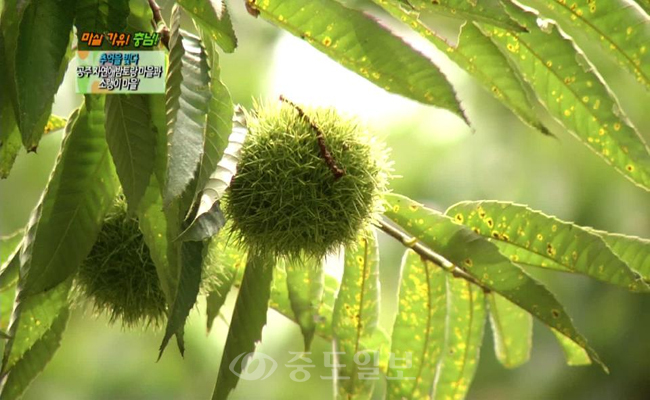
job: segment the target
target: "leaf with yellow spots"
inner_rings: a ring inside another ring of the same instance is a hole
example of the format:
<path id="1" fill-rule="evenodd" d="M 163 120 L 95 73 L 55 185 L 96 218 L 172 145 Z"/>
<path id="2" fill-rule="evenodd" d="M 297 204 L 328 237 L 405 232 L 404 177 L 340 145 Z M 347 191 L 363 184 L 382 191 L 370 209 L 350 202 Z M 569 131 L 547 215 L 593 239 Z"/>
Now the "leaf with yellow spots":
<path id="1" fill-rule="evenodd" d="M 261 1 L 247 0 L 247 6 L 259 12 L 260 16 L 276 25 L 301 38 L 343 66 L 353 71 L 387 91 L 405 96 L 422 103 L 448 109 L 467 122 L 467 119 L 458 101 L 451 85 L 439 68 L 427 58 L 375 21 L 358 11 L 345 7 L 337 1 L 325 0 L 269 0 Z"/>
<path id="2" fill-rule="evenodd" d="M 622 260 L 628 264 L 633 270 L 637 272 L 648 282 L 650 282 L 650 240 L 632 236 L 628 236 L 620 234 L 615 234 L 602 231 L 592 230 L 591 231 L 601 236 L 614 253 Z"/>
<path id="3" fill-rule="evenodd" d="M 532 346 L 532 316 L 527 312 L 501 296 L 494 293 L 489 293 L 485 296 L 489 306 L 489 314 L 494 340 L 495 351 L 498 361 L 507 368 L 515 368 L 525 363 L 529 360 Z M 569 339 L 565 339 L 572 343 Z"/>
<path id="4" fill-rule="evenodd" d="M 0 397 L 8 399 L 15 399 L 20 398 L 22 394 L 31 382 L 45 367 L 51 359 L 60 345 L 63 333 L 66 327 L 69 315 L 69 310 L 67 302 L 59 310 L 55 311 L 51 322 L 48 326 L 44 326 L 44 331 L 38 333 L 38 336 L 33 336 L 29 338 L 30 345 L 20 357 L 7 372 L 0 393 Z M 10 334 L 8 343 L 12 343 L 12 338 Z"/>
<path id="5" fill-rule="evenodd" d="M 460 67 L 470 74 L 494 96 L 511 110 L 525 123 L 546 135 L 551 134 L 534 112 L 525 84 L 510 65 L 507 59 L 489 38 L 484 35 L 475 25 L 469 22 L 462 26 L 457 46 L 453 46 L 422 22 L 418 17 L 417 13 L 407 11 L 398 5 L 399 0 L 373 0 L 394 17 L 407 25 L 432 43 Z"/>
<path id="6" fill-rule="evenodd" d="M 466 226 L 470 227 L 477 233 L 487 238 L 498 246 L 500 251 L 514 262 L 523 266 L 531 266 L 548 268 L 583 274 L 607 283 L 619 286 L 635 292 L 649 292 L 650 288 L 634 271 L 635 264 L 627 264 L 612 251 L 601 237 L 589 230 L 530 209 L 526 206 L 510 203 L 494 201 L 480 201 L 476 202 L 461 202 L 449 208 L 445 213 Z"/>
<path id="7" fill-rule="evenodd" d="M 210 0 L 178 0 L 178 3 L 190 16 L 199 30 L 203 30 L 205 34 L 209 35 L 210 39 L 219 45 L 225 51 L 229 53 L 233 52 L 237 46 L 237 41 L 228 10 L 225 1 L 217 2 Z"/>
<path id="8" fill-rule="evenodd" d="M 626 118 L 617 100 L 594 68 L 570 39 L 557 28 L 553 21 L 537 19 L 535 15 L 524 11 L 509 3 L 504 3 L 509 13 L 528 28 L 529 32 L 521 33 L 510 32 L 498 27 L 485 24 L 480 25 L 482 31 L 494 41 L 509 58 L 524 78 L 533 88 L 539 99 L 553 116 L 571 133 L 617 170 L 637 185 L 650 191 L 650 150 L 631 122 Z"/>
<path id="9" fill-rule="evenodd" d="M 58 340 L 54 343 L 49 343 L 47 338 L 52 335 L 52 331 L 57 332 L 59 337 L 64 329 L 67 319 L 69 302 L 68 298 L 72 281 L 71 277 L 49 291 L 31 295 L 19 287 L 14 307 L 12 321 L 8 332 L 11 338 L 6 344 L 0 371 L 0 376 L 6 375 L 6 382 L 12 381 L 11 385 L 5 384 L 0 391 L 0 398 L 17 398 L 44 367 L 58 347 Z M 26 277 L 22 276 L 19 286 L 23 284 Z M 48 342 L 47 346 L 37 345 L 44 342 Z"/>
<path id="10" fill-rule="evenodd" d="M 498 247 L 466 226 L 459 224 L 452 219 L 403 196 L 393 194 L 389 194 L 384 197 L 388 204 L 385 216 L 400 227 L 404 232 L 416 238 L 420 244 L 443 257 L 472 277 L 483 287 L 499 294 L 530 313 L 548 326 L 556 329 L 587 350 L 592 360 L 602 365 L 596 353 L 588 346 L 585 338 L 579 333 L 562 305 L 548 289 L 510 261 L 507 257 L 501 254 Z"/>
<path id="11" fill-rule="evenodd" d="M 371 366 L 379 357 L 380 348 L 376 348 L 375 334 L 379 316 L 379 261 L 378 248 L 375 233 L 369 230 L 361 232 L 356 242 L 345 249 L 344 271 L 340 289 L 334 307 L 332 322 L 332 329 L 336 351 L 340 352 L 337 363 L 343 365 L 338 370 L 337 374 L 339 378 L 337 391 L 342 398 L 370 399 L 374 388 L 375 380 L 364 379 L 360 367 L 370 361 Z"/>
<path id="12" fill-rule="evenodd" d="M 322 300 L 324 281 L 324 270 L 320 263 L 313 260 L 292 260 L 287 262 L 286 267 L 286 284 L 292 311 L 303 335 L 305 351 L 309 351 L 316 329 L 316 324 L 318 313 L 318 308 Z"/>
<path id="13" fill-rule="evenodd" d="M 433 385 L 437 365 L 444 345 L 447 308 L 446 272 L 442 268 L 424 260 L 412 250 L 407 250 L 402 259 L 398 311 L 393 328 L 391 353 L 393 360 L 387 372 L 387 380 L 386 399 L 393 400 L 421 399 L 429 394 Z"/>
<path id="14" fill-rule="evenodd" d="M 643 11 L 631 6 L 627 0 L 612 0 L 604 1 L 582 0 L 572 0 L 568 2 L 564 0 L 533 0 L 529 4 L 537 8 L 542 16 L 554 19 L 563 27 L 579 29 L 586 36 L 586 40 L 598 43 L 609 56 L 621 66 L 629 71 L 646 89 L 650 90 L 650 19 Z"/>
<path id="15" fill-rule="evenodd" d="M 520 31 L 526 30 L 515 21 L 509 18 L 497 1 L 492 3 L 481 1 L 453 0 L 398 0 L 401 4 L 418 11 L 431 12 L 455 18 L 465 19 L 469 21 L 486 22 L 509 30 Z"/>
<path id="16" fill-rule="evenodd" d="M 456 278 L 450 274 L 446 274 L 447 312 L 444 347 L 441 359 L 437 369 L 433 391 L 432 400 L 460 400 L 464 399 L 468 391 L 478 365 L 485 323 L 486 313 L 484 293 L 482 289 L 460 278 Z"/>
<path id="17" fill-rule="evenodd" d="M 60 130 L 64 128 L 67 122 L 65 118 L 54 115 L 50 115 L 50 116 L 45 126 L 44 133 L 45 134 L 46 134 Z"/>
<path id="18" fill-rule="evenodd" d="M 560 333 L 553 329 L 551 329 L 562 348 L 564 353 L 567 364 L 571 366 L 578 366 L 591 365 L 592 363 L 590 358 L 586 351 L 581 347 L 577 345 L 573 342 Z"/>

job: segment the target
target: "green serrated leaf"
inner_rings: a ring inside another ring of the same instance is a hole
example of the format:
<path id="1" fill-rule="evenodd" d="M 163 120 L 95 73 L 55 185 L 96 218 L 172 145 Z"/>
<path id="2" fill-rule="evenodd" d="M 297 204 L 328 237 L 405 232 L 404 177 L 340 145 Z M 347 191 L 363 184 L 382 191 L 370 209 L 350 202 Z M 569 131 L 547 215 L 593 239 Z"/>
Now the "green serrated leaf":
<path id="1" fill-rule="evenodd" d="M 207 252 L 204 261 L 204 270 L 211 271 L 209 275 L 211 278 L 206 287 L 208 291 L 207 300 L 207 331 L 210 331 L 214 320 L 218 315 L 240 271 L 243 270 L 246 260 L 246 255 L 239 250 L 236 246 L 227 243 L 227 239 L 223 237 L 215 237 L 210 240 L 207 248 Z"/>
<path id="2" fill-rule="evenodd" d="M 204 30 L 209 35 L 210 39 L 216 43 L 225 51 L 229 53 L 233 52 L 237 46 L 237 41 L 228 10 L 225 2 L 218 2 L 220 7 L 211 0 L 179 0 L 178 3 L 191 17 L 199 30 Z"/>
<path id="3" fill-rule="evenodd" d="M 259 253 L 255 250 L 251 250 L 248 255 L 246 267 L 233 313 L 227 338 L 212 399 L 217 400 L 225 400 L 237 384 L 239 378 L 237 374 L 241 374 L 249 357 L 254 351 L 257 343 L 261 340 L 262 330 L 265 325 L 273 277 L 274 261 L 269 255 Z"/>
<path id="4" fill-rule="evenodd" d="M 20 264 L 20 249 L 22 246 L 24 235 L 24 229 L 21 229 L 10 235 L 0 237 L 0 291 L 4 291 L 12 287 L 18 279 Z"/>
<path id="5" fill-rule="evenodd" d="M 173 335 L 177 335 L 177 340 L 181 354 L 184 355 L 184 349 L 183 336 L 184 326 L 190 311 L 194 307 L 200 289 L 203 258 L 204 242 L 184 242 L 180 244 L 179 258 L 180 274 L 178 281 L 178 286 L 175 292 L 175 298 L 169 310 L 169 315 L 164 336 L 160 347 L 159 360 L 162 355 L 169 341 Z"/>
<path id="6" fill-rule="evenodd" d="M 259 12 L 262 17 L 304 40 L 342 65 L 388 91 L 402 95 L 422 103 L 448 109 L 467 122 L 467 118 L 459 104 L 452 87 L 436 65 L 396 36 L 360 12 L 341 5 L 338 1 L 320 0 L 272 0 L 260 2 L 248 0 L 247 4 L 250 8 Z"/>
<path id="7" fill-rule="evenodd" d="M 15 302 L 12 321 L 8 332 L 11 338 L 6 345 L 0 372 L 0 376 L 7 374 L 25 357 L 29 350 L 38 340 L 44 336 L 62 312 L 67 312 L 68 306 L 68 296 L 71 286 L 72 279 L 70 278 L 49 291 L 33 295 L 27 293 L 19 288 L 17 297 Z"/>
<path id="8" fill-rule="evenodd" d="M 432 43 L 442 51 L 453 61 L 471 75 L 495 97 L 515 113 L 520 120 L 544 134 L 549 135 L 550 131 L 543 124 L 535 114 L 525 86 L 518 74 L 510 65 L 507 59 L 492 42 L 473 23 L 467 23 L 462 27 L 458 42 L 455 47 L 419 20 L 417 13 L 408 11 L 398 5 L 399 0 L 373 0 L 397 19 L 401 21 Z"/>
<path id="9" fill-rule="evenodd" d="M 578 366 L 591 365 L 592 363 L 590 358 L 586 351 L 581 347 L 577 345 L 572 341 L 565 336 L 553 329 L 551 329 L 557 340 L 563 350 L 567 364 L 571 366 Z"/>
<path id="10" fill-rule="evenodd" d="M 209 107 L 211 97 L 209 68 L 207 56 L 198 37 L 180 29 L 181 7 L 175 6 L 172 16 L 170 41 L 169 68 L 167 80 L 166 100 L 168 135 L 168 155 L 167 176 L 164 195 L 164 203 L 167 207 L 173 200 L 179 198 L 188 188 L 196 174 L 204 152 L 205 137 Z"/>
<path id="11" fill-rule="evenodd" d="M 485 22 L 510 30 L 519 31 L 526 30 L 516 22 L 511 19 L 503 12 L 503 8 L 497 3 L 487 4 L 483 1 L 451 0 L 438 0 L 434 1 L 420 0 L 397 0 L 406 8 L 411 8 L 418 11 L 426 11 L 457 18 L 466 19 L 470 21 Z"/>
<path id="12" fill-rule="evenodd" d="M 602 237 L 607 244 L 616 255 L 634 270 L 640 274 L 647 282 L 650 282 L 650 240 L 636 237 L 610 233 L 602 231 L 590 230 L 594 233 Z"/>
<path id="13" fill-rule="evenodd" d="M 613 253 L 602 238 L 586 229 L 530 209 L 522 205 L 493 201 L 460 202 L 447 210 L 446 214 L 458 222 L 471 228 L 474 232 L 487 238 L 498 246 L 501 253 L 507 256 L 515 263 L 562 270 L 583 274 L 610 284 L 617 285 L 636 292 L 649 292 L 650 288 L 638 276 L 632 269 L 634 265 L 628 265 Z"/>
<path id="14" fill-rule="evenodd" d="M 532 316 L 527 312 L 501 296 L 494 293 L 487 293 L 486 298 L 489 305 L 489 313 L 494 339 L 495 353 L 500 363 L 507 368 L 516 368 L 525 363 L 529 360 L 532 347 Z M 573 343 L 568 338 L 566 341 Z"/>
<path id="15" fill-rule="evenodd" d="M 337 370 L 338 384 L 338 396 L 342 398 L 369 399 L 372 395 L 375 381 L 364 379 L 359 368 L 361 363 L 354 360 L 356 356 L 360 361 L 370 357 L 371 365 L 378 356 L 379 349 L 370 346 L 372 337 L 377 326 L 379 314 L 379 258 L 377 241 L 374 231 L 364 231 L 359 236 L 356 242 L 345 249 L 344 271 L 340 289 L 335 303 L 332 320 L 332 328 L 334 339 L 334 345 L 338 353 L 338 364 L 342 364 Z"/>
<path id="16" fill-rule="evenodd" d="M 128 21 L 130 14 L 130 4 L 129 0 L 76 0 L 76 12 L 75 23 L 78 37 L 87 32 L 99 33 L 114 32 L 122 32 L 126 30 Z M 83 42 L 79 41 L 78 45 L 80 50 L 97 50 L 97 48 L 90 47 Z M 112 50 L 112 46 L 105 39 L 99 49 Z"/>
<path id="17" fill-rule="evenodd" d="M 562 26 L 568 24 L 582 31 L 593 42 L 599 43 L 609 56 L 621 66 L 629 71 L 645 88 L 650 90 L 650 18 L 641 11 L 634 7 L 630 7 L 629 1 L 621 0 L 610 0 L 602 2 L 595 2 L 591 0 L 574 0 L 569 3 L 563 0 L 532 1 L 543 16 L 553 17 Z"/>
<path id="18" fill-rule="evenodd" d="M 394 359 L 388 368 L 386 396 L 387 400 L 418 399 L 428 396 L 433 386 L 436 370 L 444 345 L 447 302 L 446 274 L 444 270 L 424 260 L 413 251 L 407 250 L 402 258 L 401 273 L 401 282 L 399 292 L 399 307 L 393 328 L 391 355 Z"/>
<path id="19" fill-rule="evenodd" d="M 552 115 L 560 121 L 570 132 L 631 181 L 646 190 L 650 190 L 650 150 L 629 120 L 625 117 L 616 99 L 588 61 L 581 52 L 568 37 L 562 34 L 552 21 L 541 21 L 543 29 L 538 26 L 535 15 L 523 11 L 512 5 L 505 5 L 508 12 L 530 30 L 526 33 L 518 33 L 510 32 L 494 26 L 482 25 L 482 29 L 509 57 L 525 79 L 534 89 L 538 97 Z"/>
<path id="20" fill-rule="evenodd" d="M 483 287 L 499 294 L 530 313 L 548 326 L 556 329 L 587 350 L 591 358 L 605 369 L 597 355 L 587 344 L 586 340 L 575 328 L 571 319 L 552 293 L 501 254 L 496 246 L 464 226 L 457 224 L 454 220 L 403 196 L 390 194 L 385 197 L 389 204 L 385 215 L 415 239 L 443 257 L 472 277 Z"/>
<path id="21" fill-rule="evenodd" d="M 49 362 L 60 345 L 63 333 L 66 327 L 69 315 L 69 311 L 68 307 L 64 307 L 59 312 L 49 328 L 40 337 L 25 353 L 20 360 L 19 359 L 6 376 L 0 392 L 0 396 L 3 400 L 18 399 L 26 389 L 34 378 L 42 371 Z"/>
<path id="22" fill-rule="evenodd" d="M 69 120 L 61 152 L 40 203 L 34 212 L 27 231 L 26 242 L 21 261 L 21 268 L 27 276 L 23 286 L 26 293 L 34 294 L 51 289 L 64 281 L 73 274 L 90 251 L 102 225 L 103 216 L 112 204 L 119 187 L 111 161 L 103 130 L 104 116 L 104 97 L 86 96 L 84 104 Z"/>
<path id="23" fill-rule="evenodd" d="M 75 9 L 73 0 L 62 1 L 58 0 L 31 1 L 26 7 L 20 24 L 16 50 L 15 65 L 15 78 L 17 97 L 17 116 L 23 144 L 29 150 L 35 150 L 42 135 L 50 113 L 54 97 L 63 78 L 63 73 L 67 64 L 66 52 L 68 48 L 73 22 Z"/>
<path id="24" fill-rule="evenodd" d="M 155 167 L 156 147 L 156 131 L 153 125 L 147 95 L 133 94 L 107 96 L 105 105 L 106 121 L 106 138 L 119 179 L 130 210 L 136 210 L 148 186 Z"/>
<path id="25" fill-rule="evenodd" d="M 316 325 L 318 309 L 322 299 L 324 282 L 324 272 L 323 267 L 320 262 L 311 259 L 307 260 L 298 260 L 288 261 L 285 267 L 287 291 L 291 306 L 295 319 L 300 327 L 304 340 L 304 345 L 305 353 L 309 351 L 316 329 Z"/>
<path id="26" fill-rule="evenodd" d="M 11 258 L 7 263 L 2 265 L 2 269 L 0 271 L 0 291 L 5 291 L 14 288 L 15 284 L 18 280 L 20 267 L 20 255 L 18 250 Z M 13 298 L 13 297 L 6 293 L 6 296 Z"/>
<path id="27" fill-rule="evenodd" d="M 462 279 L 454 277 L 450 274 L 446 274 L 447 282 L 447 313 L 445 335 L 445 343 L 442 356 L 436 372 L 435 382 L 431 399 L 446 399 L 461 400 L 465 398 L 478 364 L 484 329 L 486 313 L 484 295 L 482 289 Z"/>

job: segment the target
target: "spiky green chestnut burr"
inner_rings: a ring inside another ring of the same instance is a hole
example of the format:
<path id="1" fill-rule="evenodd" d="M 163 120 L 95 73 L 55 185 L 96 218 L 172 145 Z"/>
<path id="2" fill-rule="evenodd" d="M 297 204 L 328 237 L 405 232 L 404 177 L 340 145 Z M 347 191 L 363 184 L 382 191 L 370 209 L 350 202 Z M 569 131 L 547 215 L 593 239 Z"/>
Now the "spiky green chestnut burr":
<path id="1" fill-rule="evenodd" d="M 127 206 L 123 198 L 119 197 L 112 209 L 107 215 L 97 240 L 90 253 L 81 266 L 77 276 L 77 287 L 82 296 L 91 301 L 96 312 L 107 314 L 112 322 L 120 321 L 123 327 L 131 327 L 139 325 L 159 325 L 166 313 L 166 302 L 164 294 L 160 286 L 155 266 L 138 225 L 138 221 L 127 214 Z"/>
<path id="2" fill-rule="evenodd" d="M 344 117 L 332 109 L 305 109 L 286 100 L 270 103 L 256 104 L 252 112 L 247 114 L 249 134 L 242 148 L 237 174 L 232 181 L 225 200 L 225 213 L 232 223 L 232 234 L 246 246 L 263 249 L 277 257 L 311 257 L 320 258 L 346 244 L 353 242 L 359 230 L 371 221 L 380 211 L 381 195 L 385 192 L 390 169 L 385 148 L 355 119 Z"/>

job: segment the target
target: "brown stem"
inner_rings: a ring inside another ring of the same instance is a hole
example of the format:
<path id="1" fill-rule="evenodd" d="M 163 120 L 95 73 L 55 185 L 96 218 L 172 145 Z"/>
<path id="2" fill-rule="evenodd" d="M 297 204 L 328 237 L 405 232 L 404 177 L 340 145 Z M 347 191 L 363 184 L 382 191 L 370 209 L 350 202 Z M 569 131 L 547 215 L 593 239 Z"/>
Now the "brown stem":
<path id="1" fill-rule="evenodd" d="M 302 118 L 309 124 L 316 134 L 321 157 L 326 163 L 329 168 L 332 172 L 336 181 L 344 175 L 345 175 L 345 171 L 339 167 L 337 165 L 326 145 L 323 132 L 316 126 L 300 107 L 282 95 L 280 95 L 280 100 L 290 105 L 295 108 L 301 118 Z"/>
<path id="2" fill-rule="evenodd" d="M 149 5 L 152 11 L 156 30 L 160 26 L 161 41 L 165 47 L 169 50 L 170 32 L 163 19 L 161 7 L 157 4 L 155 0 L 148 0 Z"/>
<path id="3" fill-rule="evenodd" d="M 469 282 L 482 288 L 487 294 L 490 290 L 465 271 L 423 245 L 415 238 L 411 237 L 389 224 L 382 220 L 380 220 L 375 223 L 382 231 L 401 242 L 405 246 L 411 249 L 426 261 L 430 261 L 435 265 L 445 270 L 450 272 L 456 277 L 461 278 Z"/>

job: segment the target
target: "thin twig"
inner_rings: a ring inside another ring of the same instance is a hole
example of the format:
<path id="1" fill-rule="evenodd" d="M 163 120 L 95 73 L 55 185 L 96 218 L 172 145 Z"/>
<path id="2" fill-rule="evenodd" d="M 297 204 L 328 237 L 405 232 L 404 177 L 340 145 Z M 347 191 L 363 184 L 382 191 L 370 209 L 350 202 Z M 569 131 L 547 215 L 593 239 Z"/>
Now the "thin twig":
<path id="1" fill-rule="evenodd" d="M 160 28 L 159 32 L 161 35 L 161 41 L 165 47 L 169 50 L 170 32 L 163 19 L 161 7 L 157 4 L 155 0 L 148 0 L 150 7 L 152 11 L 156 29 Z"/>
<path id="2" fill-rule="evenodd" d="M 432 262 L 435 265 L 451 273 L 456 277 L 461 278 L 469 282 L 482 288 L 486 292 L 491 291 L 465 271 L 423 245 L 414 237 L 410 237 L 396 228 L 382 220 L 380 220 L 375 223 L 382 231 L 401 242 L 405 246 L 411 249 L 426 261 Z"/>
<path id="3" fill-rule="evenodd" d="M 335 181 L 345 175 L 345 171 L 339 167 L 337 165 L 332 155 L 326 146 L 323 132 L 316 126 L 300 107 L 282 95 L 280 95 L 280 100 L 290 105 L 295 108 L 301 118 L 305 120 L 309 124 L 316 134 L 321 157 L 325 162 L 334 175 Z"/>

